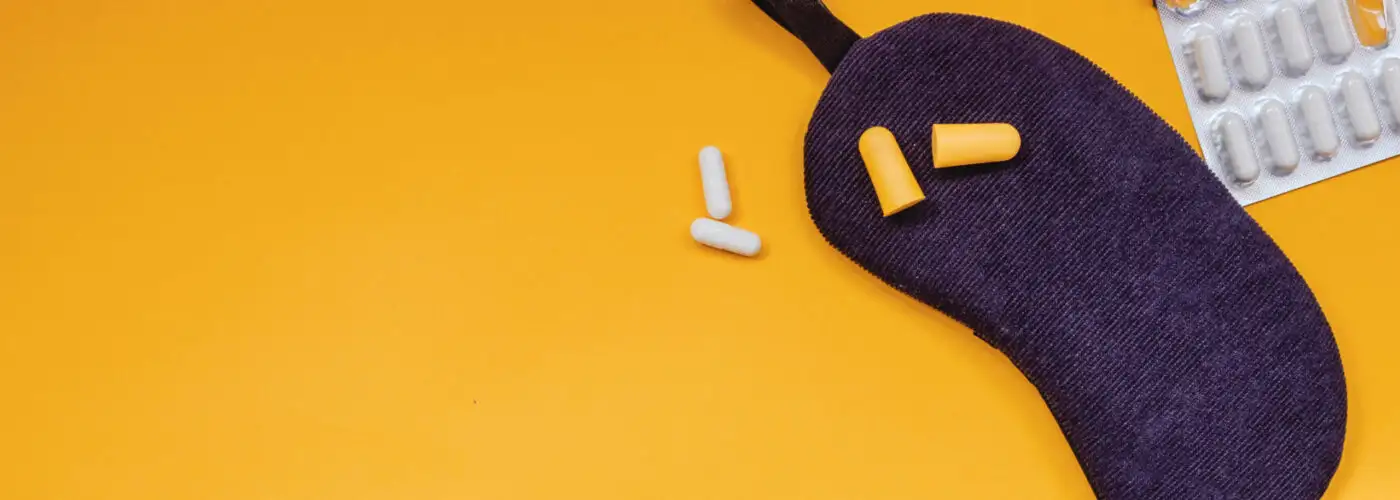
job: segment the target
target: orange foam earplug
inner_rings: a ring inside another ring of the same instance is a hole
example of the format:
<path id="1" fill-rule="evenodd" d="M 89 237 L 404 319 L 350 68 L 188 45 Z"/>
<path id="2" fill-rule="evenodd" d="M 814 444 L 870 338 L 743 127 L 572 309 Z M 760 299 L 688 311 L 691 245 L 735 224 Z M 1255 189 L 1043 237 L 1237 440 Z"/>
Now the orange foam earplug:
<path id="1" fill-rule="evenodd" d="M 924 200 L 925 196 L 904 156 L 894 135 L 885 127 L 874 127 L 864 131 L 859 140 L 859 149 L 874 187 L 884 215 L 888 217 Z"/>
<path id="2" fill-rule="evenodd" d="M 935 169 L 1005 161 L 1017 156 L 1021 146 L 1021 138 L 1019 133 L 1013 126 L 1003 123 L 993 124 L 941 124 L 933 125 L 932 134 L 932 150 Z"/>
<path id="3" fill-rule="evenodd" d="M 1380 47 L 1386 45 L 1390 39 L 1390 29 L 1383 0 L 1349 0 L 1351 16 L 1358 39 L 1362 45 L 1369 47 Z"/>

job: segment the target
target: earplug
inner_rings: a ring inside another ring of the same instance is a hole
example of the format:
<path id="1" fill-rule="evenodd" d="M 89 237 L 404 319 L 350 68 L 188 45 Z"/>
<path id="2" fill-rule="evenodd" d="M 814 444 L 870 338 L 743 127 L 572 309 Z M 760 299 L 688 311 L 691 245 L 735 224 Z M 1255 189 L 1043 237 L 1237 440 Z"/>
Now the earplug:
<path id="1" fill-rule="evenodd" d="M 1007 161 L 1018 155 L 1021 145 L 1021 137 L 1015 127 L 1005 123 L 984 124 L 937 124 L 932 127 L 931 149 L 933 153 L 933 166 L 937 169 Z M 859 150 L 873 185 L 884 216 L 888 217 L 924 200 L 925 196 L 894 136 L 887 128 L 877 126 L 865 130 L 859 140 Z"/>
<path id="2" fill-rule="evenodd" d="M 888 217 L 924 200 L 925 195 L 918 183 L 893 133 L 883 127 L 874 127 L 864 131 L 859 140 L 859 150 L 875 190 L 884 216 Z"/>
<path id="3" fill-rule="evenodd" d="M 933 126 L 932 141 L 934 168 L 945 168 L 1005 161 L 1012 159 L 1018 154 L 1021 146 L 1021 138 L 1018 131 L 1011 125 L 1003 123 L 992 124 L 939 124 Z"/>

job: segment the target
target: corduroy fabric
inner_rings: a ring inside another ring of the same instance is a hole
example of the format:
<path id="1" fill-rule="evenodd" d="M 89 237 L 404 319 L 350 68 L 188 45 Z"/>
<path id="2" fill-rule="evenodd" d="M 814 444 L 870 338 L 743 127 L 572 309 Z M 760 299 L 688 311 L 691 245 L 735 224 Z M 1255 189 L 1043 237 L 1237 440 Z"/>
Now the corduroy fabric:
<path id="1" fill-rule="evenodd" d="M 1326 320 L 1311 291 L 1278 247 L 1229 195 L 1180 135 L 1097 66 L 1065 47 L 1025 29 L 999 21 L 960 15 L 932 15 L 914 19 L 854 43 L 833 75 L 810 124 L 805 145 L 807 202 L 816 226 L 835 248 L 886 283 L 970 326 L 980 338 L 1007 355 L 1039 390 L 1064 432 L 1098 496 L 1108 499 L 1315 499 L 1322 495 L 1339 462 L 1346 419 L 1345 385 L 1338 350 Z M 1025 143 L 1019 157 L 1002 164 L 935 171 L 929 155 L 932 123 L 1008 122 L 1020 129 Z M 893 130 L 929 199 L 893 217 L 883 218 L 856 146 L 862 130 L 877 125 Z"/>
<path id="2" fill-rule="evenodd" d="M 832 14 L 821 0 L 751 0 L 773 20 L 804 43 L 830 73 L 834 71 L 849 49 L 860 37 L 839 19 Z"/>

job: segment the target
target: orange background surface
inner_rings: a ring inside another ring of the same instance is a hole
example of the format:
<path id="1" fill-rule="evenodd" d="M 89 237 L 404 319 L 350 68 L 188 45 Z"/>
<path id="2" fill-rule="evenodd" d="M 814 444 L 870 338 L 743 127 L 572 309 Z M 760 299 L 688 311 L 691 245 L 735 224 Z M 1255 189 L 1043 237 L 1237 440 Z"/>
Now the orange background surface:
<path id="1" fill-rule="evenodd" d="M 801 136 L 827 76 L 805 49 L 746 1 L 146 0 L 2 0 L 0 4 L 0 435 L 0 497 L 8 499 L 710 499 L 1092 498 L 1075 459 L 1037 393 L 1005 359 L 951 320 L 879 283 L 825 245 L 806 215 L 801 182 Z M 1337 332 L 1349 380 L 1351 417 L 1344 461 L 1328 499 L 1400 498 L 1400 347 L 1395 290 L 1400 276 L 1400 165 L 1387 162 L 1249 208 L 1311 283 Z M 1104 67 L 1195 142 L 1158 18 L 1143 1 L 829 0 L 830 7 L 864 35 L 932 10 L 975 13 L 1023 24 L 1072 47 Z M 733 222 L 765 236 L 766 254 L 751 261 L 696 247 L 686 229 L 703 212 L 695 156 L 705 144 L 718 144 L 728 156 L 737 209 Z"/>

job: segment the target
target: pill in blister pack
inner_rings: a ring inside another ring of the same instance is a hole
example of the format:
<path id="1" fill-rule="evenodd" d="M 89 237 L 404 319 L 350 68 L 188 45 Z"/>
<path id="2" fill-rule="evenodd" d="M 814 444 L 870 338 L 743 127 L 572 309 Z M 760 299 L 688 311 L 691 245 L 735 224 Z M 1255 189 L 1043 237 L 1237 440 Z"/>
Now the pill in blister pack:
<path id="1" fill-rule="evenodd" d="M 1248 205 L 1400 154 L 1400 50 L 1392 47 L 1395 18 L 1391 0 L 1158 0 L 1160 15 L 1208 166 L 1242 205 Z"/>
<path id="2" fill-rule="evenodd" d="M 1275 6 L 1272 17 L 1274 25 L 1274 41 L 1277 45 L 1288 76 L 1296 76 L 1304 74 L 1313 66 L 1314 54 L 1308 39 L 1308 35 L 1302 16 L 1301 9 L 1290 1 L 1284 1 Z"/>
<path id="3" fill-rule="evenodd" d="M 1207 100 L 1214 101 L 1222 100 L 1229 95 L 1231 84 L 1223 55 L 1223 51 L 1219 37 L 1214 30 L 1199 30 L 1193 36 L 1189 46 L 1192 56 L 1196 84 L 1201 96 Z"/>
<path id="4" fill-rule="evenodd" d="M 1382 88 L 1384 92 L 1383 99 L 1387 100 L 1387 106 L 1391 114 L 1390 118 L 1395 125 L 1400 126 L 1400 59 L 1385 59 L 1381 65 L 1381 74 Z"/>
<path id="5" fill-rule="evenodd" d="M 1380 135 L 1380 123 L 1376 113 L 1369 89 L 1364 78 L 1353 72 L 1348 72 L 1339 77 L 1337 85 L 1339 96 L 1345 110 L 1344 116 L 1349 125 L 1354 140 L 1358 145 L 1365 146 L 1372 144 Z"/>
<path id="6" fill-rule="evenodd" d="M 1259 25 L 1252 17 L 1240 16 L 1230 21 L 1232 25 L 1230 29 L 1232 42 L 1236 50 L 1237 67 L 1241 83 L 1249 88 L 1256 89 L 1266 86 L 1272 78 L 1273 74 L 1272 70 Z"/>
<path id="7" fill-rule="evenodd" d="M 1289 120 L 1286 106 L 1278 100 L 1271 99 L 1260 102 L 1257 113 L 1258 128 L 1262 133 L 1271 170 L 1278 175 L 1287 175 L 1297 168 L 1300 161 L 1299 147 Z"/>
<path id="8" fill-rule="evenodd" d="M 1216 132 L 1214 142 L 1219 145 L 1224 157 L 1228 172 L 1232 181 L 1242 186 L 1248 186 L 1258 179 L 1260 170 L 1254 149 L 1253 139 L 1244 118 L 1233 112 L 1227 112 L 1218 117 L 1214 128 Z"/>
<path id="9" fill-rule="evenodd" d="M 1313 9 L 1315 13 L 1321 37 L 1323 53 L 1329 62 L 1338 63 L 1344 61 L 1353 50 L 1354 46 L 1346 14 L 1340 0 L 1314 0 Z"/>
<path id="10" fill-rule="evenodd" d="M 1340 146 L 1340 139 L 1333 121 L 1332 112 L 1325 89 L 1314 86 L 1306 86 L 1298 91 L 1297 96 L 1299 112 L 1306 127 L 1307 135 L 1314 158 L 1320 160 L 1328 160 L 1336 155 Z"/>
<path id="11" fill-rule="evenodd" d="M 1175 12 L 1182 15 L 1192 15 L 1204 9 L 1206 2 L 1205 0 L 1164 0 L 1165 6 Z"/>
<path id="12" fill-rule="evenodd" d="M 1391 30 L 1386 14 L 1385 0 L 1349 0 L 1351 9 L 1351 16 L 1359 42 L 1363 45 L 1369 47 L 1382 47 L 1389 43 Z"/>

